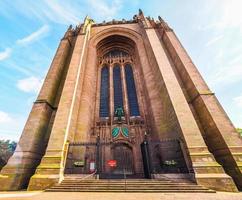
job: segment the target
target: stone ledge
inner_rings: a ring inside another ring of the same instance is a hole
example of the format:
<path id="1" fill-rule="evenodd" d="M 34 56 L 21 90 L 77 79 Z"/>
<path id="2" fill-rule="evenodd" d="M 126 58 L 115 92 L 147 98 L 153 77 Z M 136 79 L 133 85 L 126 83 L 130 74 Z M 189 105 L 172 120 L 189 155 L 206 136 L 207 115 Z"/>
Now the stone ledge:
<path id="1" fill-rule="evenodd" d="M 47 159 L 52 158 L 56 158 L 54 159 L 58 158 L 62 158 L 62 156 L 53 156 L 45 155 L 44 158 L 49 158 Z"/>
<path id="2" fill-rule="evenodd" d="M 190 156 L 202 156 L 211 155 L 211 153 L 209 152 L 205 153 L 190 153 Z"/>
<path id="3" fill-rule="evenodd" d="M 43 164 L 41 165 L 40 165 L 36 168 L 39 169 L 61 169 L 61 166 L 58 164 Z"/>
<path id="4" fill-rule="evenodd" d="M 60 177 L 59 175 L 39 175 L 35 174 L 37 175 L 33 175 L 30 180 L 27 191 L 38 190 L 44 190 L 48 188 L 49 188 L 55 184 L 59 183 Z"/>
<path id="5" fill-rule="evenodd" d="M 197 174 L 195 175 L 197 179 L 198 178 L 209 178 L 207 177 L 212 178 L 221 178 L 222 177 L 227 178 L 231 178 L 231 177 L 224 173 L 220 174 Z"/>

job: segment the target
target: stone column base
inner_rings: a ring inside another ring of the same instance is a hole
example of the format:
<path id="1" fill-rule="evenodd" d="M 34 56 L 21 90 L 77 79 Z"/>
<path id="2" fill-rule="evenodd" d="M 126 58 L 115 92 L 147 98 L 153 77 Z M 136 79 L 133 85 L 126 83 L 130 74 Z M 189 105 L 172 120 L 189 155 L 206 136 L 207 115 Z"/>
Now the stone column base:
<path id="1" fill-rule="evenodd" d="M 238 192 L 238 190 L 232 178 L 226 174 L 195 174 L 195 177 L 197 184 L 201 185 L 210 189 L 212 189 L 218 191 L 234 192 Z"/>
<path id="2" fill-rule="evenodd" d="M 42 175 L 36 174 L 32 176 L 30 182 L 29 181 L 28 191 L 39 190 L 44 190 L 51 187 L 55 184 L 59 182 L 60 178 L 59 175 Z"/>
<path id="3" fill-rule="evenodd" d="M 49 188 L 55 184 L 60 182 L 64 178 L 63 173 L 64 175 L 64 167 L 60 164 L 62 161 L 62 156 L 56 155 L 45 155 L 42 159 L 40 164 L 37 168 L 34 175 L 31 178 L 28 186 L 28 190 L 44 190 L 48 188 Z M 46 153 L 53 154 L 61 154 L 61 151 L 57 150 L 53 150 L 55 151 L 50 151 Z"/>
<path id="4" fill-rule="evenodd" d="M 13 191 L 22 189 L 27 188 L 27 186 L 28 180 L 31 175 L 32 174 L 0 174 L 0 191 Z M 23 183 L 26 183 L 26 185 L 23 185 Z"/>

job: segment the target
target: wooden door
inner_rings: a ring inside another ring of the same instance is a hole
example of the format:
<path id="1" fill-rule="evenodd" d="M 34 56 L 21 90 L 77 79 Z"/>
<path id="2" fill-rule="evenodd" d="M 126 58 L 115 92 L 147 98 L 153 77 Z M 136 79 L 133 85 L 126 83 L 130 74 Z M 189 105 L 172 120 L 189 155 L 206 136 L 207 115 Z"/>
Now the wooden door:
<path id="1" fill-rule="evenodd" d="M 115 146 L 113 150 L 113 159 L 117 161 L 117 166 L 113 172 L 115 174 L 124 174 L 124 172 L 129 175 L 134 173 L 133 160 L 133 154 L 132 149 L 128 146 L 124 144 L 119 144 Z"/>

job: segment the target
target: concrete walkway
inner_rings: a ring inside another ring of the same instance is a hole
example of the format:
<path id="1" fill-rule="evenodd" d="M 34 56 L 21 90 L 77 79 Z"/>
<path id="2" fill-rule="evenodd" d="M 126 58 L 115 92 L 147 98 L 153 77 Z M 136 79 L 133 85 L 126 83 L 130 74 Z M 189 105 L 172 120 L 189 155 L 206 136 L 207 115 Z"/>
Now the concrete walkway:
<path id="1" fill-rule="evenodd" d="M 242 193 L 236 193 L 218 192 L 213 194 L 205 193 L 108 193 L 74 192 L 44 192 L 38 191 L 36 192 L 0 192 L 0 200 L 4 199 L 21 200 L 80 200 L 119 200 L 191 200 L 242 200 Z"/>

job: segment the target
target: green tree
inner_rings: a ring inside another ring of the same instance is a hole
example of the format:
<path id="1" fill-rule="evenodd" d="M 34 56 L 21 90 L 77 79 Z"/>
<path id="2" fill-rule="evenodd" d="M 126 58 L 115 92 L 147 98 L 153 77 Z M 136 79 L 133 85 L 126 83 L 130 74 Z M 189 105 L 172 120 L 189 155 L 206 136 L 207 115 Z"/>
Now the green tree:
<path id="1" fill-rule="evenodd" d="M 235 130 L 237 130 L 241 137 L 242 137 L 242 128 L 238 128 Z"/>
<path id="2" fill-rule="evenodd" d="M 0 140 L 0 169 L 6 164 L 9 158 L 10 158 L 14 151 L 16 147 L 17 143 L 15 141 L 5 140 Z"/>

